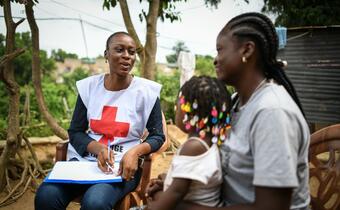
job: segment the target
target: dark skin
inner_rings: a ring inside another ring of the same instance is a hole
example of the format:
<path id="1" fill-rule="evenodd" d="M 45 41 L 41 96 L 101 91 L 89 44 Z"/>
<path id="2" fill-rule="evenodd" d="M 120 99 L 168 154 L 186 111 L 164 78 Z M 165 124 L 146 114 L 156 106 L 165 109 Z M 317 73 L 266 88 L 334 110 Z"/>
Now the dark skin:
<path id="1" fill-rule="evenodd" d="M 163 181 L 166 175 L 162 174 L 156 179 L 151 180 L 148 186 L 147 191 L 148 197 L 149 198 L 148 210 L 170 210 L 175 209 L 177 205 L 181 202 L 187 193 L 189 189 L 191 183 L 191 179 L 174 178 L 170 186 L 165 192 L 161 192 L 157 190 L 160 184 L 163 190 Z M 183 145 L 179 155 L 190 156 L 197 156 L 202 154 L 207 151 L 205 147 L 200 143 L 196 141 L 186 141 Z M 179 109 L 177 109 L 175 118 L 176 124 L 182 131 L 188 133 L 188 137 L 198 136 L 194 129 L 186 130 L 183 121 L 184 116 L 183 112 Z M 203 140 L 210 146 L 212 145 L 211 138 L 211 134 L 207 134 Z M 179 102 L 176 107 L 180 107 Z"/>
<path id="2" fill-rule="evenodd" d="M 240 105 L 247 103 L 247 102 L 256 88 L 265 77 L 263 73 L 264 72 L 259 61 L 260 55 L 256 45 L 253 41 L 245 41 L 241 42 L 234 36 L 230 30 L 225 33 L 221 34 L 217 37 L 217 55 L 214 62 L 218 78 L 227 84 L 235 87 L 240 99 Z M 280 188 L 255 186 L 255 201 L 252 203 L 235 205 L 228 207 L 217 208 L 202 206 L 187 202 L 181 202 L 176 209 L 181 210 L 189 210 L 193 209 L 198 210 L 274 210 L 289 210 L 290 206 L 293 188 Z M 157 190 L 161 190 L 162 185 L 160 183 L 163 181 L 159 178 L 156 182 L 154 179 L 152 188 L 148 189 L 147 192 L 150 197 L 156 194 Z M 246 57 L 246 62 L 242 62 L 242 57 Z"/>
<path id="3" fill-rule="evenodd" d="M 104 55 L 108 62 L 110 69 L 110 73 L 105 75 L 104 80 L 104 87 L 110 91 L 119 91 L 128 88 L 132 81 L 133 77 L 130 73 L 136 59 L 136 45 L 133 39 L 127 35 L 123 34 L 118 34 L 110 40 L 109 48 L 105 50 Z M 123 179 L 128 181 L 132 179 L 138 167 L 138 157 L 147 154 L 151 152 L 151 146 L 145 142 L 132 148 L 124 154 L 120 163 L 120 167 L 118 171 L 118 175 L 121 175 Z M 114 155 L 112 150 L 109 158 L 108 153 L 107 146 L 96 141 L 93 141 L 88 144 L 87 149 L 88 152 L 98 155 L 97 158 L 98 167 L 105 173 L 112 173 L 106 163 L 113 167 L 114 161 Z"/>

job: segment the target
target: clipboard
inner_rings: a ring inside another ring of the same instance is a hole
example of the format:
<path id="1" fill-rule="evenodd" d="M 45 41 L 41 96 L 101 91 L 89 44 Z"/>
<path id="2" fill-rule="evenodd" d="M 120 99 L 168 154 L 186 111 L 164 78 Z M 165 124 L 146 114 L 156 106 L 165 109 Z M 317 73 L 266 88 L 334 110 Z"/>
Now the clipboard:
<path id="1" fill-rule="evenodd" d="M 45 178 L 44 182 L 49 183 L 62 183 L 85 184 L 109 183 L 123 182 L 121 176 L 117 176 L 117 172 L 119 167 L 119 163 L 117 162 L 114 163 L 114 172 L 111 174 L 106 174 L 101 171 L 97 166 L 97 162 L 91 161 L 57 161 L 49 175 Z"/>

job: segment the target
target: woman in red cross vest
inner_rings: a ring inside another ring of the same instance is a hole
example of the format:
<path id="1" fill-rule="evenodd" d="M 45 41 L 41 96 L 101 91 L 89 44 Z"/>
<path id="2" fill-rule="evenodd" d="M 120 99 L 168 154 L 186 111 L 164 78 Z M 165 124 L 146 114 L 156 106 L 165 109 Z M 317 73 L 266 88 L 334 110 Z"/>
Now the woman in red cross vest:
<path id="1" fill-rule="evenodd" d="M 130 73 L 134 65 L 136 57 L 136 45 L 130 34 L 123 32 L 118 32 L 111 35 L 106 42 L 105 58 L 110 68 L 110 73 L 91 76 L 77 82 L 78 97 L 69 130 L 70 143 L 68 147 L 67 160 L 72 161 L 96 161 L 100 169 L 105 173 L 115 171 L 124 178 L 122 182 L 117 183 L 78 184 L 44 183 L 38 189 L 35 200 L 35 209 L 65 209 L 71 200 L 83 194 L 81 202 L 81 209 L 112 209 L 116 203 L 128 193 L 134 190 L 137 186 L 141 177 L 141 169 L 138 165 L 139 158 L 147 154 L 158 150 L 162 145 L 165 139 L 162 128 L 162 117 L 159 98 L 161 85 L 155 82 L 134 76 Z M 150 134 L 142 144 L 140 139 L 146 127 Z"/>

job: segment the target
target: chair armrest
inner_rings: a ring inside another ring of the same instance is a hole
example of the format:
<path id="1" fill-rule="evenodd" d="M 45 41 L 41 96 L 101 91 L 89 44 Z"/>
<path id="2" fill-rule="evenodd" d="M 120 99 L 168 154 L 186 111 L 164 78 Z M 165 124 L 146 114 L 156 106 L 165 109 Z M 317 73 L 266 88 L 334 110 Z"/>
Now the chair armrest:
<path id="1" fill-rule="evenodd" d="M 152 157 L 152 153 L 150 154 L 145 156 L 144 158 L 143 169 L 141 178 L 140 183 L 140 190 L 137 190 L 137 192 L 145 204 L 146 202 L 146 198 L 145 196 L 146 188 L 150 180 L 151 174 Z"/>
<path id="2" fill-rule="evenodd" d="M 56 149 L 56 162 L 59 161 L 66 161 L 66 157 L 67 151 L 69 140 L 65 140 L 63 141 L 62 141 L 58 143 L 57 142 Z"/>

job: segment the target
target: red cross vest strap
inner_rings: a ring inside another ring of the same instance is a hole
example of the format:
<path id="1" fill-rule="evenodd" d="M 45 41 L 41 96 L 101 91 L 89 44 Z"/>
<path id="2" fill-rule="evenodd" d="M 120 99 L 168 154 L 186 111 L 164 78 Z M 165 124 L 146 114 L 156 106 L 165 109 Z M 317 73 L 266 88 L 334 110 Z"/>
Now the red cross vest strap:
<path id="1" fill-rule="evenodd" d="M 115 151 L 116 155 L 115 160 L 119 161 L 124 153 L 131 148 L 139 144 L 149 116 L 157 98 L 160 95 L 161 85 L 152 81 L 141 78 L 135 76 L 128 88 L 118 91 L 110 91 L 105 89 L 104 84 L 104 74 L 96 75 L 77 82 L 77 89 L 82 100 L 87 109 L 87 117 L 89 125 L 88 135 L 95 140 L 103 144 L 107 145 L 110 140 L 110 147 Z M 95 160 L 97 155 L 91 154 L 81 158 L 71 144 L 68 150 L 68 159 L 75 157 L 80 160 L 86 159 L 89 160 Z"/>

